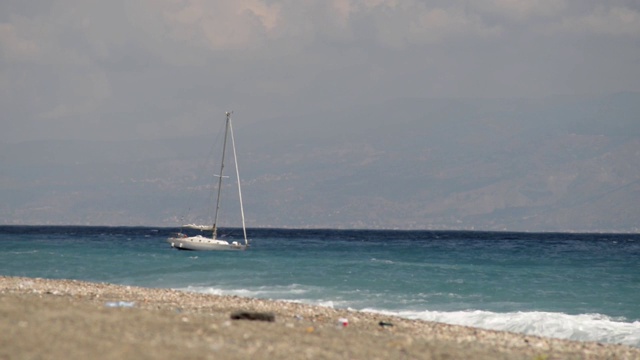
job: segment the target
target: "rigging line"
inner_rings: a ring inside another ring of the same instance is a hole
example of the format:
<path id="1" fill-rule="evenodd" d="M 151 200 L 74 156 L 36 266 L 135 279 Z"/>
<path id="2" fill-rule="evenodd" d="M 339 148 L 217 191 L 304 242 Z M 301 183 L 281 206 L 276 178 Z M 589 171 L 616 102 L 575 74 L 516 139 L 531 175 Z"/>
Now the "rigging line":
<path id="1" fill-rule="evenodd" d="M 214 153 L 215 153 L 221 138 L 222 132 L 219 126 L 212 144 L 208 149 L 206 157 L 199 157 L 199 160 L 196 164 L 196 175 L 194 185 L 186 189 L 190 189 L 187 194 L 187 209 L 183 211 L 183 216 L 179 219 L 183 222 L 195 223 L 197 221 L 190 218 L 191 210 L 195 208 L 205 212 L 205 214 L 200 214 L 199 219 L 203 216 L 207 219 L 211 218 L 212 209 L 211 200 L 213 199 L 214 189 L 210 184 L 212 183 L 209 175 L 211 166 L 215 165 L 215 160 Z M 208 193 L 208 197 L 199 196 L 199 194 L 203 189 L 198 184 L 198 179 L 205 179 L 206 186 L 204 189 Z M 193 207 L 197 198 L 199 199 L 198 206 Z M 202 141 L 197 140 L 197 144 Z M 208 144 L 208 135 L 206 141 Z M 207 175 L 205 178 L 205 171 Z"/>
<path id="2" fill-rule="evenodd" d="M 241 188 L 241 182 L 239 174 L 239 168 L 237 158 L 235 142 L 232 124 L 229 121 L 229 128 L 231 135 L 231 139 L 233 152 L 234 162 L 236 173 L 238 191 L 240 207 L 241 216 L 244 239 L 245 245 L 248 245 L 246 230 L 245 221 L 243 202 Z"/>
<path id="3" fill-rule="evenodd" d="M 218 180 L 218 185 L 216 202 L 215 213 L 213 223 L 213 231 L 212 238 L 216 240 L 217 230 L 218 214 L 220 207 L 220 199 L 222 183 L 224 164 L 229 129 L 230 127 L 230 114 L 228 111 L 226 114 L 225 129 L 225 133 L 223 142 L 221 162 L 220 166 L 220 170 Z"/>
<path id="4" fill-rule="evenodd" d="M 206 170 L 208 175 L 207 178 L 208 190 L 208 194 L 206 210 L 206 219 L 205 223 L 209 224 L 213 216 L 214 210 L 214 200 L 217 188 L 211 184 L 216 184 L 217 177 L 216 174 L 211 172 L 211 169 L 215 169 L 219 166 L 218 161 L 218 157 L 220 149 L 220 143 L 226 131 L 226 123 L 223 122 L 219 124 L 216 138 L 211 147 L 209 158 L 209 162 L 210 166 L 203 167 L 203 171 Z"/>

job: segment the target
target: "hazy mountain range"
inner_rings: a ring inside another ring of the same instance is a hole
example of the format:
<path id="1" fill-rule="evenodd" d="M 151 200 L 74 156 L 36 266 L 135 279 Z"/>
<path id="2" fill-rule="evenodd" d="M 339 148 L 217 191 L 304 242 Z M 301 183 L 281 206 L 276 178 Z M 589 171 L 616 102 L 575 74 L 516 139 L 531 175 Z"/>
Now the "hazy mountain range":
<path id="1" fill-rule="evenodd" d="M 540 99 L 434 99 L 404 98 L 360 108 L 255 120 L 249 126 L 237 115 L 235 128 L 248 227 L 295 227 L 504 230 L 525 231 L 599 231 L 638 232 L 640 224 L 640 93 L 619 93 L 605 96 L 555 97 Z M 225 114 L 212 114 L 212 126 L 196 138 L 181 138 L 147 141 L 97 142 L 87 140 L 43 141 L 0 144 L 0 222 L 7 224 L 55 224 L 176 226 L 181 222 L 204 221 L 210 213 L 203 210 L 209 202 L 215 166 L 206 159 L 218 160 L 216 131 L 222 127 Z M 188 218 L 180 219 L 190 209 Z"/>

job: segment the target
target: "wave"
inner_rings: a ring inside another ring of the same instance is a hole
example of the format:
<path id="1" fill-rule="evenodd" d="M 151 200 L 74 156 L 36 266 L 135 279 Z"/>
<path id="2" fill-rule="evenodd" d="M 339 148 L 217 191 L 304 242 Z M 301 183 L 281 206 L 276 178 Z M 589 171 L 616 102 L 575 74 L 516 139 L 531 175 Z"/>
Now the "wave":
<path id="1" fill-rule="evenodd" d="M 298 284 L 290 284 L 292 285 L 278 286 L 262 286 L 251 288 L 226 288 L 206 286 L 201 286 L 191 285 L 184 288 L 179 288 L 178 290 L 216 295 L 231 295 L 254 298 L 286 299 L 292 296 L 297 296 L 305 294 L 311 290 L 309 288 Z"/>
<path id="2" fill-rule="evenodd" d="M 571 315 L 562 313 L 546 312 L 520 312 L 498 313 L 486 311 L 456 311 L 450 312 L 428 311 L 382 311 L 374 309 L 362 309 L 365 311 L 398 316 L 411 319 L 430 321 L 488 329 L 579 341 L 590 341 L 630 345 L 636 347 L 640 347 L 640 321 L 630 322 L 625 322 L 623 318 L 613 318 L 600 314 L 587 314 Z"/>
<path id="3" fill-rule="evenodd" d="M 181 288 L 176 288 L 176 290 L 216 295 L 238 296 L 250 298 L 256 298 L 305 304 L 330 308 L 350 308 L 353 302 L 349 300 L 343 299 L 339 296 L 326 299 L 318 296 L 327 289 L 320 287 L 307 286 L 298 284 L 290 284 L 292 285 L 270 286 L 262 286 L 250 288 L 230 288 L 192 285 Z"/>
<path id="4" fill-rule="evenodd" d="M 371 262 L 377 262 L 387 264 L 394 264 L 394 261 L 390 260 L 384 259 L 371 258 Z"/>
<path id="5" fill-rule="evenodd" d="M 330 296 L 321 289 L 298 284 L 276 286 L 264 286 L 244 288 L 229 288 L 193 285 L 179 290 L 218 295 L 233 295 L 245 297 L 279 300 L 333 308 L 347 308 L 353 310 L 378 313 L 412 319 L 443 323 L 547 337 L 581 341 L 590 341 L 628 345 L 640 348 L 640 321 L 629 322 L 624 318 L 614 318 L 600 314 L 583 314 L 573 315 L 555 312 L 525 311 L 500 313 L 496 312 L 476 310 L 458 311 L 425 311 L 403 310 L 392 311 L 366 307 L 358 307 L 351 297 Z"/>

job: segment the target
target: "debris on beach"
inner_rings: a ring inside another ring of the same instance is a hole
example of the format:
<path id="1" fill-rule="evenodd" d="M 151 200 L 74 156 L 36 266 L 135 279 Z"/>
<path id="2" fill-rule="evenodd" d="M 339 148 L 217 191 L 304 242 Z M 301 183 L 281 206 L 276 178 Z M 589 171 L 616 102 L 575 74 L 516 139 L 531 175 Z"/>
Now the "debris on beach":
<path id="1" fill-rule="evenodd" d="M 105 305 L 107 307 L 119 307 L 130 308 L 135 306 L 135 302 L 119 301 L 115 302 L 106 302 Z"/>
<path id="2" fill-rule="evenodd" d="M 247 320 L 258 321 L 275 322 L 275 316 L 273 313 L 259 312 L 242 311 L 238 311 L 231 314 L 231 319 L 236 320 Z"/>
<path id="3" fill-rule="evenodd" d="M 349 323 L 348 319 L 346 318 L 339 318 L 338 320 L 338 324 L 343 327 L 347 327 Z"/>

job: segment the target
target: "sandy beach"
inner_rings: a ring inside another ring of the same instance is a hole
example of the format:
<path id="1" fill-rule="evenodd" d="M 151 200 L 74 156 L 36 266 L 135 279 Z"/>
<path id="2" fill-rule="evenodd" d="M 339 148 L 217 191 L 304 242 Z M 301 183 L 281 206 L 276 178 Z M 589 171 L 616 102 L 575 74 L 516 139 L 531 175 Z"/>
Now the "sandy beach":
<path id="1" fill-rule="evenodd" d="M 333 309 L 285 302 L 226 296 L 217 296 L 162 289 L 154 289 L 67 280 L 55 280 L 13 277 L 0 277 L 0 359 L 79 359 L 83 358 L 106 359 L 141 358 L 170 359 L 428 359 L 640 359 L 640 349 L 621 345 L 569 341 L 405 319 L 369 313 Z M 275 321 L 232 319 L 232 314 L 240 312 L 274 317 Z M 340 323 L 340 318 L 349 321 L 346 326 Z"/>

